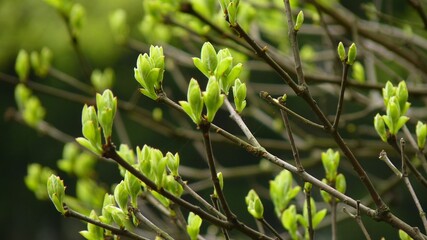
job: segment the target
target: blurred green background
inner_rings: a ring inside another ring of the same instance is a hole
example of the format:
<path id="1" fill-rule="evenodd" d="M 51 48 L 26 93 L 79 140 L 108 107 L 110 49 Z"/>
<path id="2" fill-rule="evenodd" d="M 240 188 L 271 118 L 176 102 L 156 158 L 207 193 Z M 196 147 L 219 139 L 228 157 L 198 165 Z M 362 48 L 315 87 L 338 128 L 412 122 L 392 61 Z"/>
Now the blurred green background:
<path id="1" fill-rule="evenodd" d="M 65 219 L 57 212 L 49 201 L 37 201 L 33 194 L 25 188 L 24 179 L 28 163 L 37 162 L 56 169 L 56 161 L 61 157 L 63 144 L 34 131 L 28 127 L 10 120 L 5 117 L 0 122 L 0 163 L 2 188 L 0 196 L 0 226 L 2 239 L 82 239 L 78 232 L 84 229 L 84 225 L 73 219 Z M 55 10 L 40 0 L 33 1 L 29 0 L 1 0 L 0 6 L 0 72 L 14 75 L 14 62 L 19 49 L 23 48 L 28 51 L 39 50 L 46 45 L 54 52 L 53 66 L 77 78 L 84 78 L 76 55 L 71 46 L 64 22 Z M 82 50 L 93 68 L 103 69 L 112 65 L 116 73 L 116 85 L 121 87 L 113 89 L 115 94 L 126 99 L 133 94 L 138 85 L 133 78 L 133 69 L 138 53 L 122 47 L 118 47 L 114 41 L 108 23 L 108 16 L 114 9 L 123 8 L 128 12 L 128 24 L 135 27 L 142 18 L 142 0 L 115 1 L 111 0 L 94 1 L 79 1 L 86 9 L 86 18 L 80 40 Z M 80 115 L 82 105 L 37 92 L 47 110 L 46 120 L 69 135 L 74 136 L 81 136 Z M 187 148 L 188 142 L 177 139 L 166 141 L 161 138 L 155 138 L 152 131 L 139 129 L 134 123 L 129 123 L 128 129 L 132 129 L 131 136 L 135 143 L 146 143 L 171 152 L 180 151 L 191 156 L 191 149 Z M 15 106 L 13 94 L 14 86 L 0 81 L 0 113 L 6 113 L 10 107 Z M 114 181 L 117 176 L 115 167 L 103 164 L 100 170 L 106 181 Z M 343 238 L 356 226 L 353 221 L 346 221 L 339 232 Z M 69 87 L 53 79 L 41 79 L 42 83 L 67 89 Z M 360 2 L 345 1 L 345 5 L 356 12 L 360 11 Z M 320 232 L 318 239 L 329 239 L 328 228 Z M 228 155 L 234 148 L 220 145 L 225 150 L 217 155 Z M 243 202 L 233 201 L 232 207 L 236 208 L 241 207 Z M 138 37 L 140 33 L 133 27 L 131 35 Z M 151 101 L 140 100 L 150 108 Z M 242 189 L 238 195 L 244 196 L 246 189 Z M 403 197 L 395 201 L 411 201 Z M 409 223 L 419 223 L 415 218 Z M 268 182 L 269 176 L 260 181 Z M 396 194 L 404 190 L 398 187 Z M 67 191 L 73 192 L 72 184 Z M 231 184 L 245 184 L 237 181 Z M 67 184 L 67 176 L 62 174 Z M 235 189 L 231 189 L 232 193 L 237 194 Z M 399 214 L 406 214 L 403 209 Z M 373 220 L 366 219 L 368 224 Z M 360 234 L 359 229 L 354 235 Z M 396 6 L 400 1 L 394 1 Z M 250 155 L 243 156 L 252 159 Z M 396 236 L 394 232 L 391 236 Z"/>

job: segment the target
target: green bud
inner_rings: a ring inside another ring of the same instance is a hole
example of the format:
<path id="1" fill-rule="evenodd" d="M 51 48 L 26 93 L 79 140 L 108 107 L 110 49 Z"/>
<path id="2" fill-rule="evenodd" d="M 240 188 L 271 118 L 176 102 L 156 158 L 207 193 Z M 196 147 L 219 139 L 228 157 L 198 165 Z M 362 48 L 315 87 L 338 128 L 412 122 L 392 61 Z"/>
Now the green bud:
<path id="1" fill-rule="evenodd" d="M 97 154 L 102 154 L 101 137 L 101 130 L 99 126 L 96 111 L 94 107 L 85 105 L 82 111 L 82 131 L 84 138 L 76 138 L 77 142 L 86 148 Z"/>
<path id="2" fill-rule="evenodd" d="M 312 224 L 314 229 L 317 227 L 324 218 L 326 215 L 327 211 L 326 209 L 320 210 L 322 211 L 317 212 L 315 200 L 314 202 L 313 198 L 310 198 L 310 204 L 312 220 Z M 304 201 L 303 212 L 303 218 L 304 220 L 302 225 L 306 228 L 308 227 L 308 214 L 307 201 Z"/>
<path id="3" fill-rule="evenodd" d="M 401 81 L 398 85 L 396 89 L 396 93 L 395 93 L 399 104 L 401 115 L 404 115 L 407 111 L 409 107 L 409 105 L 407 105 L 408 95 L 408 90 L 405 81 Z"/>
<path id="4" fill-rule="evenodd" d="M 255 191 L 256 190 L 251 189 L 245 198 L 246 203 L 248 212 L 255 218 L 258 219 L 263 219 L 263 215 L 264 211 L 263 205 L 259 197 Z"/>
<path id="5" fill-rule="evenodd" d="M 104 198 L 102 210 L 102 216 L 100 216 L 100 219 L 103 223 L 110 224 L 113 220 L 110 212 L 106 210 L 106 207 L 109 206 L 115 206 L 116 203 L 115 202 L 114 196 L 107 193 L 104 196 Z"/>
<path id="6" fill-rule="evenodd" d="M 358 83 L 362 83 L 362 84 L 366 81 L 365 77 L 365 73 L 363 65 L 360 62 L 356 61 L 352 66 L 352 71 L 353 69 L 352 76 Z"/>
<path id="7" fill-rule="evenodd" d="M 206 77 L 209 77 L 213 75 L 217 67 L 218 63 L 217 55 L 215 50 L 213 46 L 210 42 L 205 42 L 202 47 L 201 50 L 201 61 L 207 70 L 209 75 Z"/>
<path id="8" fill-rule="evenodd" d="M 238 6 L 240 1 L 238 0 L 231 0 L 229 4 L 227 6 L 228 18 L 229 23 L 233 26 L 237 24 L 237 18 Z"/>
<path id="9" fill-rule="evenodd" d="M 340 160 L 340 155 L 338 151 L 333 151 L 332 149 L 328 149 L 326 152 L 322 152 L 321 156 L 322 162 L 323 165 L 326 173 L 326 179 L 330 182 L 334 182 L 336 178 L 337 174 L 337 170 Z"/>
<path id="10" fill-rule="evenodd" d="M 118 44 L 124 44 L 128 38 L 130 32 L 129 27 L 127 23 L 127 15 L 125 10 L 121 9 L 117 9 L 112 13 L 110 14 L 109 19 L 110 27 L 113 33 L 113 35 Z"/>
<path id="11" fill-rule="evenodd" d="M 47 75 L 50 68 L 51 67 L 52 53 L 49 48 L 43 47 L 40 53 L 36 52 L 35 51 L 31 52 L 30 59 L 31 65 L 33 68 L 37 76 L 44 77 Z"/>
<path id="12" fill-rule="evenodd" d="M 344 46 L 342 42 L 339 42 L 337 50 L 339 58 L 343 63 L 345 61 L 347 57 L 346 52 Z"/>
<path id="13" fill-rule="evenodd" d="M 222 172 L 218 172 L 217 175 L 217 177 L 219 181 L 219 184 L 222 191 L 224 183 L 223 179 L 223 175 Z M 215 187 L 213 195 L 216 197 L 218 197 L 217 191 Z"/>
<path id="14" fill-rule="evenodd" d="M 83 236 L 83 237 L 89 240 L 100 240 L 104 239 L 104 229 L 96 225 L 89 223 L 88 222 L 87 227 L 88 230 L 78 232 Z M 99 218 L 94 210 L 92 210 L 89 217 L 94 220 L 99 221 Z"/>
<path id="15" fill-rule="evenodd" d="M 383 97 L 384 101 L 384 105 L 387 106 L 390 98 L 393 96 L 395 96 L 396 89 L 390 81 L 387 81 L 386 85 L 385 86 L 382 90 Z"/>
<path id="16" fill-rule="evenodd" d="M 198 125 L 201 121 L 202 112 L 203 108 L 203 99 L 199 84 L 198 83 L 194 78 L 192 78 L 189 85 L 187 95 L 187 101 L 180 101 L 179 103 L 187 114 L 193 121 L 195 123 Z"/>
<path id="17" fill-rule="evenodd" d="M 330 194 L 323 190 L 320 190 L 321 196 L 325 203 L 330 203 L 332 200 L 332 198 Z M 328 180 L 324 179 L 322 179 L 322 182 L 325 184 L 329 185 L 329 184 Z"/>
<path id="18" fill-rule="evenodd" d="M 146 145 L 145 144 L 141 150 L 138 146 L 136 150 L 137 152 L 137 157 L 139 168 L 140 171 L 150 179 L 153 180 L 153 178 L 151 172 L 151 156 L 152 148 Z"/>
<path id="19" fill-rule="evenodd" d="M 79 3 L 75 3 L 74 5 L 73 3 L 69 16 L 69 22 L 73 36 L 77 37 L 80 33 L 82 29 L 84 22 L 85 15 L 85 11 L 84 7 L 80 4 Z"/>
<path id="20" fill-rule="evenodd" d="M 47 190 L 49 197 L 53 203 L 55 207 L 61 214 L 65 214 L 65 210 L 63 205 L 63 201 L 65 194 L 65 189 L 63 181 L 57 176 L 56 177 L 53 173 L 49 178 L 47 182 Z"/>
<path id="21" fill-rule="evenodd" d="M 247 91 L 246 84 L 241 82 L 240 79 L 236 79 L 236 80 L 232 89 L 233 91 L 233 97 L 237 113 L 241 113 L 246 106 L 246 95 Z"/>
<path id="22" fill-rule="evenodd" d="M 157 92 L 161 90 L 162 83 L 164 74 L 164 58 L 163 51 L 162 47 L 154 46 L 150 46 L 150 56 L 145 53 L 144 55 L 140 54 L 137 60 L 137 68 L 134 68 L 134 74 L 135 78 L 140 84 L 143 87 L 140 89 L 141 93 L 154 100 L 158 99 L 157 98 Z"/>
<path id="23" fill-rule="evenodd" d="M 76 159 L 80 153 L 78 146 L 74 143 L 70 142 L 71 143 L 66 143 L 64 146 L 62 155 L 62 159 L 58 160 L 57 164 L 59 169 L 69 174 L 73 174 L 73 170 L 74 164 Z"/>
<path id="24" fill-rule="evenodd" d="M 190 212 L 188 216 L 188 219 L 187 232 L 189 235 L 191 240 L 195 240 L 199 239 L 197 237 L 199 233 L 202 222 L 202 219 L 197 215 L 192 212 Z"/>
<path id="25" fill-rule="evenodd" d="M 163 157 L 163 155 L 160 150 L 156 149 L 153 149 L 152 153 L 152 157 L 151 164 L 152 170 L 151 170 L 154 174 L 155 178 L 155 182 L 158 188 L 159 189 L 163 187 L 164 187 L 164 177 L 166 174 L 166 168 L 168 161 L 167 157 Z"/>
<path id="26" fill-rule="evenodd" d="M 212 122 L 217 112 L 222 105 L 224 101 L 225 96 L 221 94 L 221 90 L 220 90 L 218 82 L 213 75 L 209 80 L 206 89 L 207 90 L 203 93 L 203 97 L 204 101 L 207 111 L 207 115 L 206 119 L 210 122 Z"/>
<path id="27" fill-rule="evenodd" d="M 105 211 L 107 211 L 111 216 L 114 222 L 121 228 L 125 228 L 126 223 L 128 218 L 127 217 L 126 213 L 121 209 L 112 205 L 109 205 L 105 207 Z"/>
<path id="28" fill-rule="evenodd" d="M 165 189 L 171 193 L 175 196 L 180 198 L 184 190 L 182 186 L 178 183 L 172 175 L 167 175 L 165 178 Z"/>
<path id="29" fill-rule="evenodd" d="M 304 192 L 308 192 L 307 193 L 311 191 L 312 187 L 312 183 L 308 182 L 305 182 L 304 185 Z"/>
<path id="30" fill-rule="evenodd" d="M 227 95 L 229 90 L 233 85 L 234 85 L 236 80 L 237 80 L 241 73 L 243 68 L 243 66 L 240 62 L 233 67 L 232 68 L 228 74 L 225 80 L 222 77 L 222 86 L 223 90 Z"/>
<path id="31" fill-rule="evenodd" d="M 97 159 L 91 154 L 87 152 L 82 152 L 75 160 L 73 167 L 73 172 L 77 177 L 81 178 L 93 176 L 95 172 L 94 167 L 96 163 Z"/>
<path id="32" fill-rule="evenodd" d="M 128 145 L 124 144 L 121 144 L 118 151 L 117 152 L 123 159 L 131 165 L 134 165 L 136 162 L 135 155 L 132 149 L 130 149 Z M 126 170 L 123 167 L 119 166 L 121 176 L 124 177 L 125 175 Z"/>
<path id="33" fill-rule="evenodd" d="M 399 232 L 399 239 L 402 240 L 413 240 L 407 233 L 400 229 L 399 228 L 398 234 Z"/>
<path id="34" fill-rule="evenodd" d="M 166 156 L 168 160 L 167 165 L 173 176 L 179 176 L 178 170 L 180 162 L 180 158 L 178 153 L 177 152 L 174 156 L 172 153 L 168 152 L 166 155 Z"/>
<path id="35" fill-rule="evenodd" d="M 27 52 L 23 49 L 21 49 L 18 54 L 17 57 L 15 64 L 15 70 L 21 82 L 25 82 L 27 79 L 29 75 L 30 69 L 30 58 Z"/>
<path id="36" fill-rule="evenodd" d="M 31 96 L 25 103 L 25 105 L 22 114 L 23 119 L 25 123 L 32 127 L 37 127 L 38 123 L 42 121 L 46 113 L 45 109 L 43 107 L 41 104 L 40 100 L 35 96 Z"/>
<path id="37" fill-rule="evenodd" d="M 420 121 L 418 121 L 416 127 L 416 132 L 418 147 L 421 150 L 423 150 L 425 146 L 427 133 L 427 124 L 424 124 Z"/>
<path id="38" fill-rule="evenodd" d="M 375 117 L 374 118 L 374 124 L 375 130 L 376 130 L 378 134 L 381 138 L 383 142 L 387 142 L 387 134 L 384 121 L 382 117 L 377 113 Z"/>
<path id="39" fill-rule="evenodd" d="M 133 207 L 137 207 L 137 198 L 139 194 L 141 191 L 141 185 L 140 180 L 131 173 L 128 171 L 126 171 L 124 179 L 125 186 L 128 193 L 131 199 L 131 203 Z"/>
<path id="40" fill-rule="evenodd" d="M 291 200 L 296 197 L 296 196 L 301 190 L 300 186 L 292 187 L 293 180 L 291 172 L 286 170 L 282 170 L 275 178 L 273 181 L 270 181 L 270 186 L 269 190 L 270 192 L 270 196 L 273 202 L 277 216 L 280 217 L 282 212 L 285 210 Z"/>
<path id="41" fill-rule="evenodd" d="M 15 100 L 20 111 L 23 111 L 28 100 L 31 97 L 32 93 L 30 89 L 26 87 L 23 83 L 19 83 L 15 88 Z"/>
<path id="42" fill-rule="evenodd" d="M 335 183 L 335 188 L 340 192 L 344 194 L 346 191 L 346 179 L 344 175 L 340 173 L 340 174 L 337 175 Z"/>
<path id="43" fill-rule="evenodd" d="M 349 65 L 351 65 L 355 62 L 357 55 L 357 48 L 355 44 L 356 43 L 352 43 L 350 47 L 349 46 L 347 61 L 346 63 Z"/>
<path id="44" fill-rule="evenodd" d="M 114 80 L 114 71 L 110 68 L 106 68 L 103 72 L 98 69 L 96 69 L 92 72 L 91 77 L 91 82 L 97 92 L 103 92 L 107 89 L 109 89 L 112 87 Z"/>
<path id="45" fill-rule="evenodd" d="M 288 230 L 289 234 L 290 234 L 292 239 L 298 239 L 297 236 L 297 227 L 298 229 L 297 223 L 298 219 L 295 205 L 290 205 L 289 208 L 286 209 L 281 216 L 281 220 L 282 224 L 283 227 Z"/>
<path id="46" fill-rule="evenodd" d="M 299 31 L 299 30 L 301 27 L 304 21 L 304 14 L 302 10 L 298 13 L 296 20 L 296 22 L 294 28 L 295 31 Z"/>
<path id="47" fill-rule="evenodd" d="M 162 195 L 155 191 L 150 191 L 150 192 L 164 207 L 169 208 L 171 203 L 170 200 Z"/>
<path id="48" fill-rule="evenodd" d="M 117 108 L 117 98 L 113 96 L 113 93 L 108 89 L 104 91 L 102 95 L 101 96 L 98 92 L 96 95 L 96 100 L 98 111 L 98 117 L 99 123 L 103 130 L 105 141 L 105 142 L 109 142 L 110 137 L 111 139 L 113 121 Z"/>
<path id="49" fill-rule="evenodd" d="M 126 183 L 122 180 L 119 184 L 117 184 L 114 190 L 114 197 L 117 204 L 123 211 L 127 213 L 127 207 L 129 192 L 128 192 L 126 187 Z"/>

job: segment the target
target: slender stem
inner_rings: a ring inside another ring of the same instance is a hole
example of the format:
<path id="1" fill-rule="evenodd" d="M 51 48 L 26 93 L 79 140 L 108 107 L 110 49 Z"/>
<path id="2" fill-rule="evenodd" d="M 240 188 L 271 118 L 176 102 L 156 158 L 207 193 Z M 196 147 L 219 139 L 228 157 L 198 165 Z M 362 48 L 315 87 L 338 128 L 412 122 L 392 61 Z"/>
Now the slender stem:
<path id="1" fill-rule="evenodd" d="M 280 102 L 276 99 L 272 98 L 270 94 L 268 92 L 262 91 L 260 93 L 260 97 L 265 100 L 269 103 L 275 106 L 293 116 L 297 118 L 303 122 L 309 125 L 322 129 L 324 129 L 324 126 L 321 125 L 311 121 L 312 120 L 307 119 L 296 113 L 291 110 L 284 105 L 279 103 Z"/>
<path id="2" fill-rule="evenodd" d="M 210 124 L 209 122 L 206 122 L 199 125 L 199 126 L 202 131 L 206 153 L 206 154 L 211 175 L 211 179 L 214 185 L 215 189 L 215 191 L 220 201 L 221 205 L 224 210 L 226 216 L 229 221 L 233 221 L 236 217 L 231 211 L 225 198 L 224 194 L 220 185 L 220 182 L 217 176 L 217 172 L 214 159 L 213 157 L 213 153 L 209 134 Z"/>
<path id="3" fill-rule="evenodd" d="M 406 155 L 405 153 L 405 163 L 408 168 L 409 166 L 409 169 L 415 176 L 418 181 L 425 187 L 427 187 L 427 181 L 414 165 L 412 163 Z M 393 135 L 388 137 L 387 141 L 400 155 L 401 153 L 400 148 L 396 142 L 396 136 Z"/>
<path id="4" fill-rule="evenodd" d="M 190 188 L 186 182 L 184 182 L 180 176 L 175 176 L 175 180 L 183 187 L 186 192 L 187 192 L 194 198 L 199 202 L 208 210 L 215 214 L 222 219 L 226 220 L 226 217 L 214 207 L 210 204 L 198 194 L 191 188 Z"/>
<path id="5" fill-rule="evenodd" d="M 220 209 L 220 204 L 218 200 L 218 197 L 212 194 L 211 197 L 212 202 L 215 209 L 219 211 Z M 221 228 L 221 230 L 223 234 L 225 239 L 228 240 L 230 239 L 228 232 L 225 228 Z"/>
<path id="6" fill-rule="evenodd" d="M 158 236 L 160 236 L 165 239 L 168 240 L 175 240 L 169 234 L 157 226 L 153 223 L 147 218 L 143 215 L 141 213 L 139 209 L 133 207 L 129 207 L 129 209 L 139 221 L 143 223 L 156 232 Z"/>
<path id="7" fill-rule="evenodd" d="M 283 240 L 283 239 L 277 231 L 263 218 L 261 219 L 256 219 L 259 221 L 277 237 L 277 239 L 282 240 Z"/>
<path id="8" fill-rule="evenodd" d="M 355 219 L 357 224 L 358 224 L 362 231 L 366 239 L 367 240 L 371 240 L 371 238 L 368 232 L 361 219 L 360 214 L 360 210 L 359 208 L 360 202 L 358 199 L 357 203 L 358 203 L 356 210 L 356 214 L 353 214 L 348 211 L 344 206 L 343 211 L 343 212 L 347 214 L 351 217 Z"/>
<path id="9" fill-rule="evenodd" d="M 243 132 L 248 139 L 251 144 L 257 147 L 261 147 L 261 146 L 242 119 L 240 115 L 236 112 L 227 98 L 226 99 L 225 97 L 224 102 L 230 114 L 230 118 L 234 120 Z"/>
<path id="10" fill-rule="evenodd" d="M 288 136 L 292 151 L 294 160 L 297 167 L 299 171 L 304 171 L 304 169 L 301 163 L 298 150 L 295 144 L 291 127 L 289 121 L 287 113 L 284 110 L 280 109 L 281 115 L 285 125 L 286 130 L 288 134 Z M 281 105 L 285 106 L 286 104 L 286 102 L 279 100 L 280 103 L 281 101 Z"/>
<path id="11" fill-rule="evenodd" d="M 131 239 L 144 240 L 148 240 L 148 238 L 145 238 L 129 231 L 128 230 L 119 228 L 109 225 L 97 220 L 95 220 L 79 213 L 65 206 L 65 212 L 64 216 L 67 217 L 71 217 L 90 223 L 108 230 L 117 235 L 123 236 L 127 237 Z"/>
<path id="12" fill-rule="evenodd" d="M 400 146 L 401 156 L 402 166 L 403 180 L 410 193 L 411 196 L 414 201 L 415 205 L 417 208 L 425 230 L 427 233 L 427 221 L 426 214 L 423 209 L 417 196 L 408 177 L 408 174 L 406 166 L 405 153 L 404 155 L 405 142 L 403 138 L 401 138 L 400 141 Z"/>
<path id="13" fill-rule="evenodd" d="M 308 228 L 309 240 L 313 240 L 314 238 L 314 232 L 312 220 L 313 216 L 312 217 L 311 200 L 311 188 L 308 190 L 304 188 L 304 192 L 306 197 L 306 202 L 308 217 Z"/>
<path id="14" fill-rule="evenodd" d="M 383 150 L 382 150 L 379 155 L 379 159 L 384 161 L 386 164 L 395 174 L 396 175 L 400 178 L 402 177 L 402 173 L 397 169 L 388 157 L 386 152 Z"/>
<path id="15" fill-rule="evenodd" d="M 285 12 L 286 12 L 288 27 L 288 33 L 290 41 L 291 47 L 293 51 L 294 60 L 295 64 L 295 69 L 298 81 L 298 84 L 301 85 L 305 84 L 305 80 L 301 62 L 297 38 L 297 33 L 298 31 L 294 29 L 294 23 L 292 17 L 292 12 L 289 0 L 284 0 Z"/>
<path id="16" fill-rule="evenodd" d="M 344 96 L 347 83 L 347 78 L 348 72 L 350 65 L 349 65 L 343 61 L 342 63 L 343 67 L 343 71 L 342 76 L 340 91 L 339 100 L 337 106 L 335 117 L 333 124 L 333 129 L 337 129 L 342 111 L 343 106 L 344 102 Z"/>

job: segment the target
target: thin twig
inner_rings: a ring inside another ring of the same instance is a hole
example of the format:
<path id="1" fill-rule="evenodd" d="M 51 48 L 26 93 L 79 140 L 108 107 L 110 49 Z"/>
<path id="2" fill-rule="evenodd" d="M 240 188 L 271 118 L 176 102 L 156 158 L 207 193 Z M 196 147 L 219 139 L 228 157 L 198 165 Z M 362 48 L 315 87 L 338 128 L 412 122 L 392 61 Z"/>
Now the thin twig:
<path id="1" fill-rule="evenodd" d="M 350 66 L 349 64 L 345 63 L 345 61 L 342 62 L 343 68 L 342 78 L 341 82 L 340 93 L 336 111 L 335 118 L 333 124 L 333 129 L 336 129 L 338 126 L 344 102 L 344 96 L 347 83 L 347 78 L 348 70 Z"/>
<path id="2" fill-rule="evenodd" d="M 297 30 L 294 29 L 294 23 L 292 17 L 292 12 L 289 0 L 284 0 L 285 10 L 287 18 L 288 28 L 288 34 L 290 42 L 291 47 L 293 51 L 294 60 L 295 66 L 295 70 L 297 77 L 299 86 L 305 84 L 305 80 L 300 57 L 298 44 L 297 37 Z"/>
<path id="3" fill-rule="evenodd" d="M 405 142 L 403 138 L 401 138 L 400 141 L 400 146 L 401 156 L 402 166 L 403 180 L 410 193 L 411 196 L 414 201 L 415 205 L 417 208 L 425 230 L 427 233 L 427 220 L 426 215 L 416 194 L 408 177 L 408 174 L 406 166 L 406 161 L 404 152 Z"/>
<path id="4" fill-rule="evenodd" d="M 218 178 L 215 163 L 213 156 L 212 146 L 211 144 L 209 131 L 210 127 L 210 123 L 208 122 L 203 122 L 203 123 L 199 125 L 203 135 L 205 150 L 206 150 L 206 154 L 211 175 L 211 179 L 214 185 L 215 189 L 215 191 L 220 201 L 221 205 L 221 206 L 224 210 L 226 216 L 229 221 L 233 221 L 236 217 L 231 211 L 225 198 L 224 194 L 220 185 L 220 182 Z"/>
<path id="5" fill-rule="evenodd" d="M 119 228 L 109 225 L 97 220 L 95 220 L 79 213 L 65 206 L 65 211 L 64 216 L 67 217 L 71 217 L 90 223 L 108 230 L 117 235 L 123 236 L 127 237 L 131 239 L 144 240 L 148 240 L 148 238 L 145 238 L 129 231 L 125 229 Z"/>
<path id="6" fill-rule="evenodd" d="M 300 160 L 298 148 L 296 146 L 293 135 L 291 127 L 289 121 L 287 113 L 284 110 L 280 109 L 281 115 L 287 132 L 293 155 L 294 160 L 297 167 L 299 171 L 304 171 L 304 169 L 302 165 Z M 286 102 L 282 99 L 284 98 L 279 98 L 282 100 L 277 100 L 282 104 L 280 105 L 286 106 Z"/>
<path id="7" fill-rule="evenodd" d="M 95 91 L 93 87 L 89 85 L 84 83 L 73 77 L 55 68 L 51 67 L 48 71 L 48 74 L 53 77 L 77 89 L 83 92 L 88 94 L 93 95 Z"/>
<path id="8" fill-rule="evenodd" d="M 232 106 L 228 99 L 226 98 L 225 97 L 224 102 L 230 114 L 230 118 L 234 120 L 245 135 L 248 139 L 251 144 L 257 147 L 261 147 L 261 146 L 250 130 L 242 119 L 241 117 Z"/>
<path id="9" fill-rule="evenodd" d="M 343 211 L 343 212 L 347 214 L 351 217 L 355 219 L 357 224 L 358 224 L 362 231 L 366 239 L 367 240 L 371 240 L 371 238 L 368 232 L 361 219 L 360 214 L 360 210 L 359 208 L 360 202 L 358 199 L 357 203 L 358 203 L 356 210 L 356 214 L 353 214 L 348 211 L 344 206 Z"/>
<path id="10" fill-rule="evenodd" d="M 225 216 L 214 207 L 210 204 L 198 194 L 191 188 L 190 188 L 186 182 L 184 182 L 180 176 L 175 176 L 175 180 L 184 188 L 184 190 L 188 193 L 199 202 L 208 210 L 215 214 L 219 217 L 225 220 L 226 218 Z"/>
<path id="11" fill-rule="evenodd" d="M 314 232 L 312 218 L 313 218 L 312 214 L 311 201 L 311 188 L 307 191 L 306 187 L 305 189 L 304 187 L 304 194 L 305 192 L 307 210 L 308 220 L 307 218 L 308 224 L 308 229 L 307 229 L 309 236 L 309 240 L 313 240 L 314 238 Z"/>
<path id="12" fill-rule="evenodd" d="M 141 222 L 156 232 L 158 236 L 160 236 L 165 239 L 170 240 L 175 240 L 169 234 L 157 226 L 153 223 L 147 218 L 143 215 L 141 213 L 139 209 L 133 207 L 129 207 L 129 211 L 133 213 L 136 218 Z"/>
<path id="13" fill-rule="evenodd" d="M 272 98 L 270 94 L 267 92 L 261 91 L 260 93 L 260 97 L 268 102 L 273 105 L 284 111 L 297 118 L 303 122 L 309 125 L 322 129 L 324 129 L 324 126 L 321 125 L 311 121 L 312 120 L 307 119 L 296 113 L 291 110 L 284 105 L 279 103 L 280 102 L 276 99 Z"/>
<path id="14" fill-rule="evenodd" d="M 256 219 L 259 221 L 271 231 L 277 238 L 277 239 L 282 240 L 283 240 L 283 239 L 277 231 L 263 218 L 261 219 Z"/>

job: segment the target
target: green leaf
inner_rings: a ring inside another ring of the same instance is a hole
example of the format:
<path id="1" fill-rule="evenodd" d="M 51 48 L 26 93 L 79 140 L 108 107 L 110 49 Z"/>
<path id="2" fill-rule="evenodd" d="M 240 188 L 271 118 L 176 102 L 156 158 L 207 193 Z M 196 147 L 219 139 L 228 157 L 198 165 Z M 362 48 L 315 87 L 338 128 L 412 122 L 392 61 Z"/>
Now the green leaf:
<path id="1" fill-rule="evenodd" d="M 222 95 L 219 86 L 218 81 L 214 78 L 216 77 L 211 77 L 207 85 L 206 90 L 203 95 L 204 102 L 207 110 L 207 117 L 206 117 L 209 122 L 212 122 L 217 112 L 222 105 L 224 101 L 224 95 Z"/>
<path id="2" fill-rule="evenodd" d="M 201 52 L 201 61 L 205 67 L 208 71 L 209 76 L 213 75 L 217 67 L 218 61 L 216 52 L 213 46 L 210 42 L 205 42 L 202 47 Z"/>
<path id="3" fill-rule="evenodd" d="M 190 212 L 188 216 L 187 232 L 192 240 L 197 240 L 197 237 L 199 233 L 202 222 L 202 219 L 197 215 L 192 212 Z"/>
<path id="4" fill-rule="evenodd" d="M 324 218 L 325 217 L 327 213 L 327 209 L 322 209 L 322 210 L 318 212 L 313 216 L 312 220 L 313 228 L 316 228 Z"/>
<path id="5" fill-rule="evenodd" d="M 114 197 L 117 204 L 126 214 L 127 211 L 127 206 L 129 193 L 127 190 L 125 182 L 123 180 L 118 184 L 117 184 L 114 190 Z"/>
<path id="6" fill-rule="evenodd" d="M 374 126 L 376 131 L 381 138 L 381 139 L 383 142 L 387 142 L 387 134 L 385 126 L 385 123 L 383 117 L 382 117 L 377 113 L 375 117 L 374 118 Z"/>

